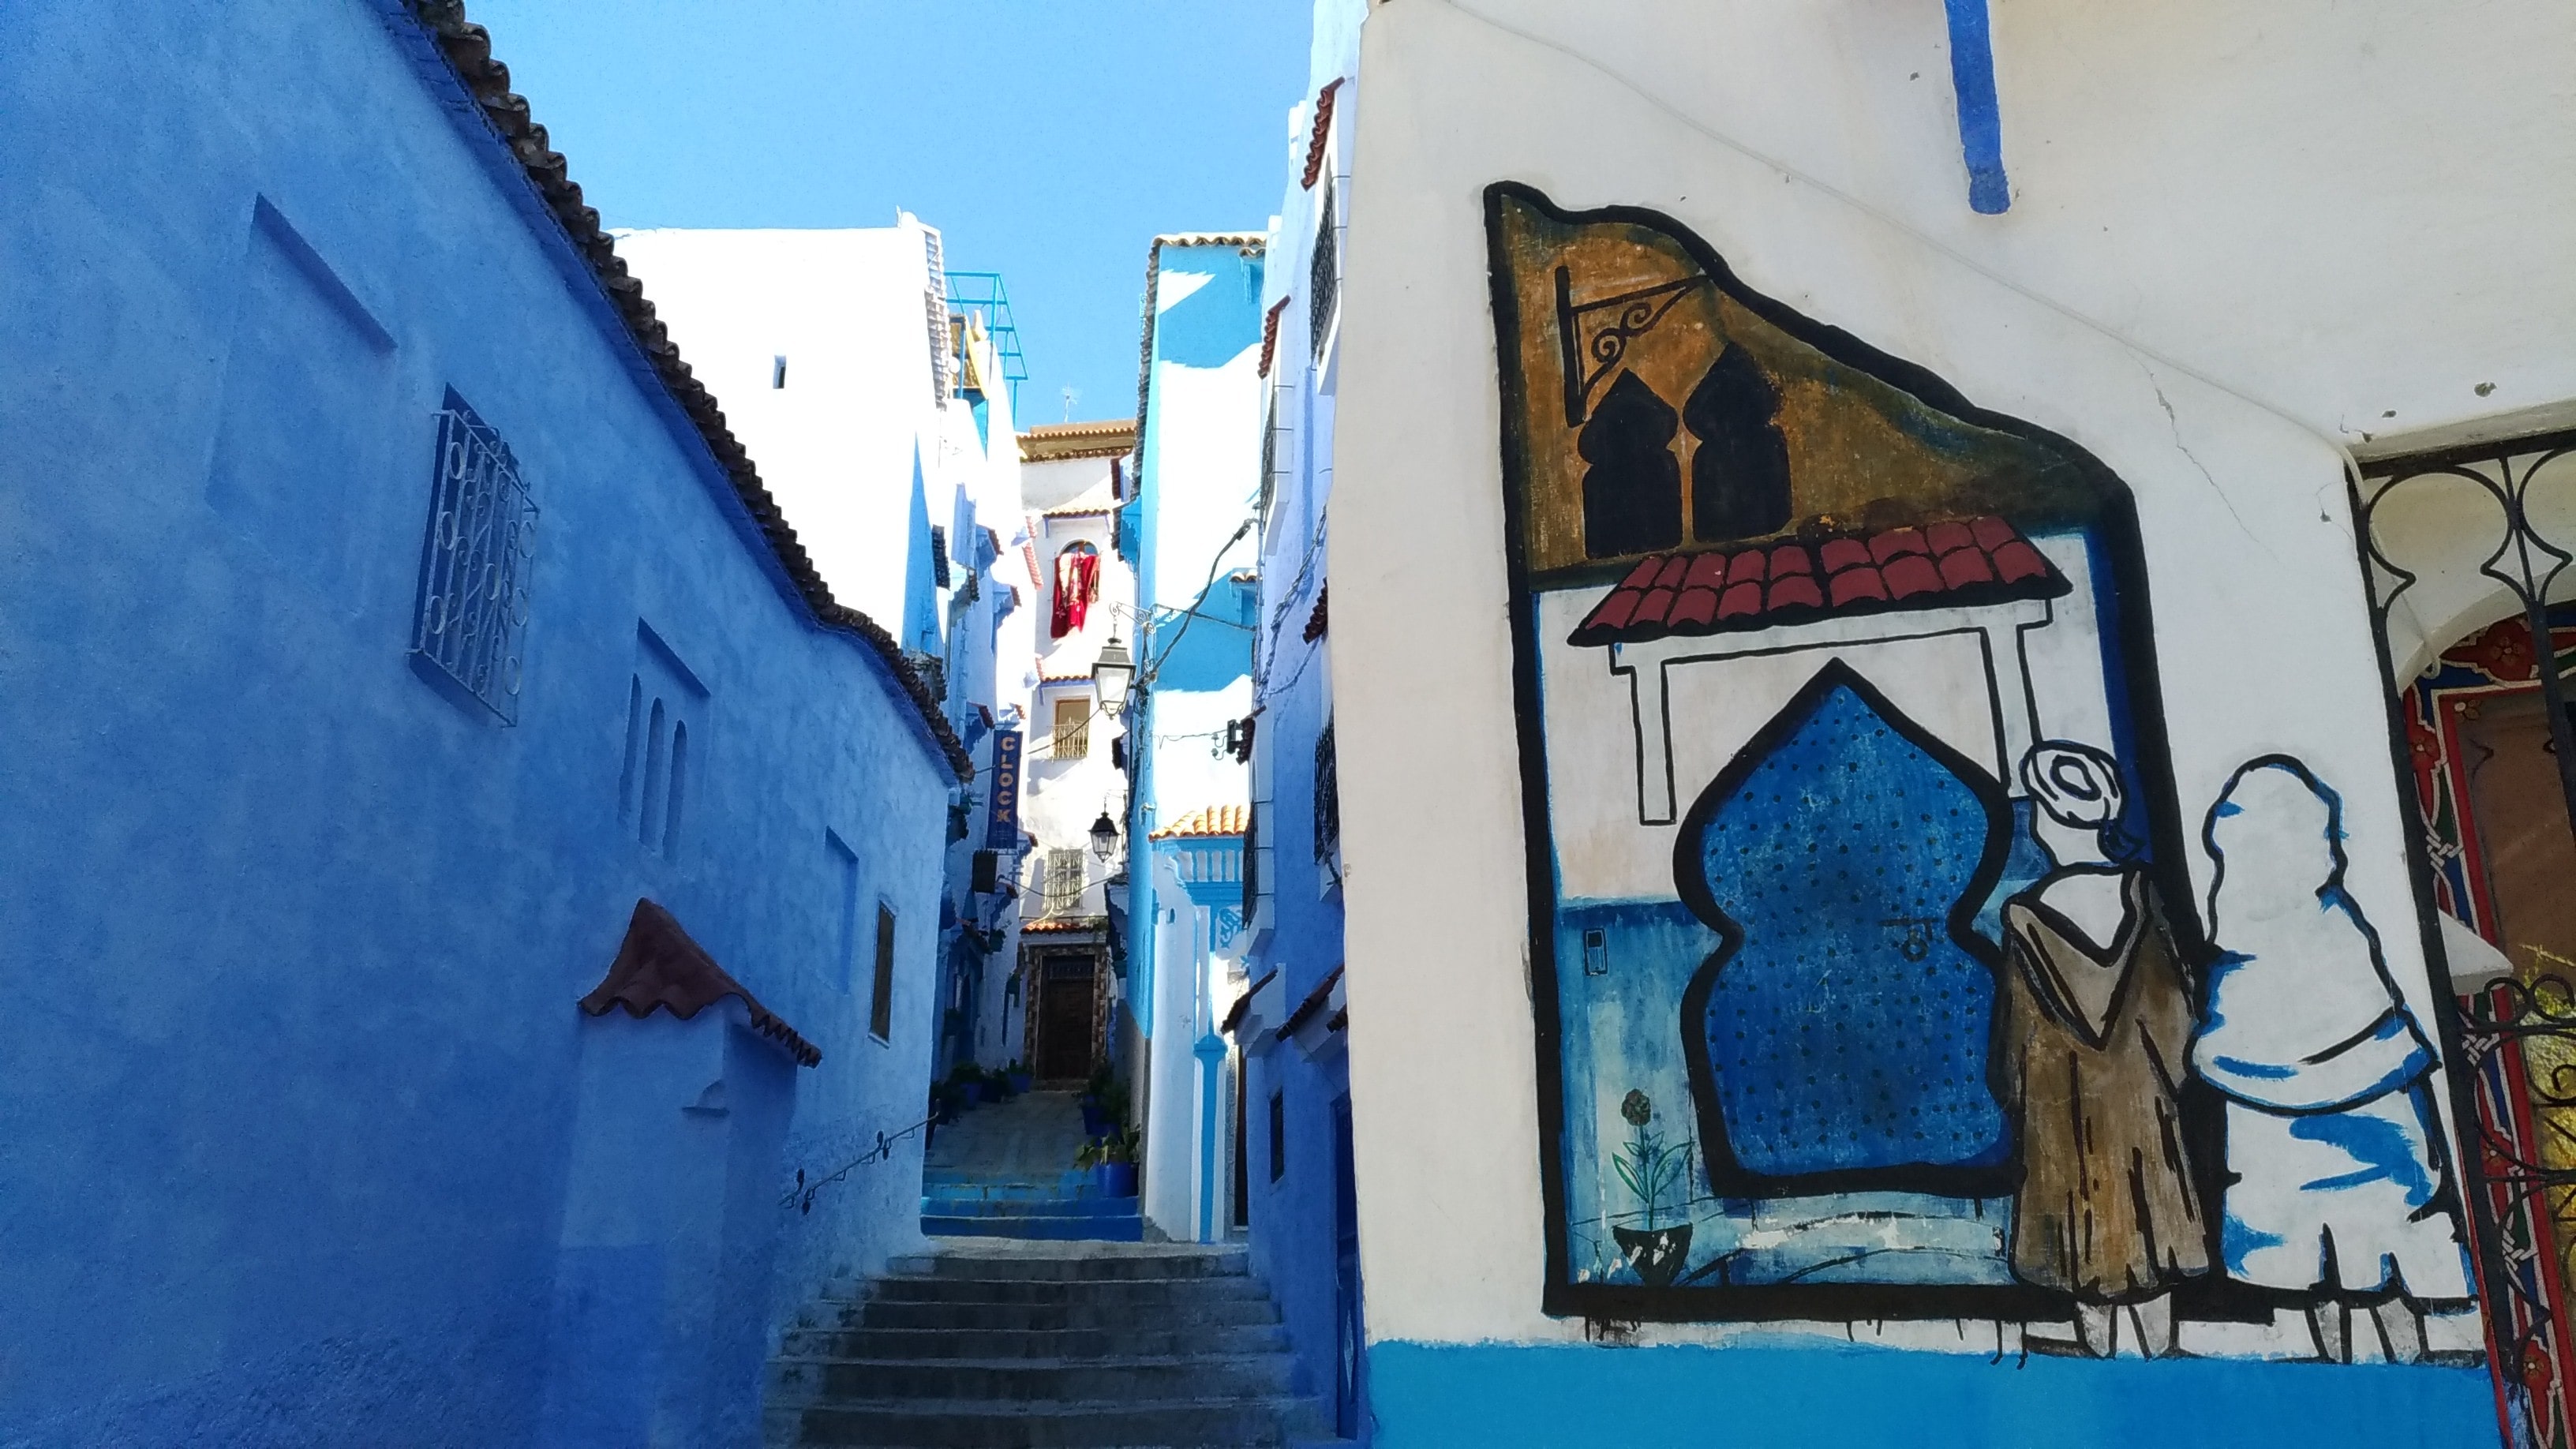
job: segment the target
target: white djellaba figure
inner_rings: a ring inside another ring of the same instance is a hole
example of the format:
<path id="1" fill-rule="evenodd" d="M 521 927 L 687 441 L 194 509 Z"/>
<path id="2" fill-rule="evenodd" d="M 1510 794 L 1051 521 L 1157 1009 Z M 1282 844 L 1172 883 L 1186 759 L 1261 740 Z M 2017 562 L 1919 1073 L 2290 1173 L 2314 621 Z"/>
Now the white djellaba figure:
<path id="1" fill-rule="evenodd" d="M 2388 1359 L 2415 1361 L 2425 1354 L 2423 1302 L 2471 1298 L 2441 1124 L 2431 1093 L 2438 1056 L 2387 972 L 2378 935 L 2346 890 L 2339 798 L 2297 761 L 2277 754 L 2251 760 L 2235 771 L 2210 812 L 2202 839 L 2216 866 L 2209 921 L 2218 954 L 2209 971 L 2206 1009 L 2190 1055 L 2195 1071 L 2226 1097 L 2226 1162 L 2234 1180 L 2223 1195 L 2222 1260 L 2229 1276 L 2254 1285 L 2305 1294 L 2319 1355 L 2349 1362 L 2349 1307 L 2367 1303 Z"/>

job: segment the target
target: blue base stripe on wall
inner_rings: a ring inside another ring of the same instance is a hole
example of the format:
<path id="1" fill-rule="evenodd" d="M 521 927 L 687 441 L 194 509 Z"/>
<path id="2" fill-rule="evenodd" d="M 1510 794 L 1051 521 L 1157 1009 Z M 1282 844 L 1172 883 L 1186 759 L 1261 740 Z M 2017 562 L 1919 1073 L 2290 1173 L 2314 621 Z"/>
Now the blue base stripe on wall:
<path id="1" fill-rule="evenodd" d="M 2218 1359 L 2084 1361 L 2033 1356 L 2026 1360 L 1855 1347 L 1637 1347 L 1450 1345 L 1387 1341 L 1367 1350 L 1376 1449 L 1482 1449 L 1689 1445 L 1696 1449 L 2082 1449 L 2154 1445 L 2182 1449 L 2331 1444 L 2346 1449 L 2491 1449 L 2499 1442 L 2491 1387 L 2484 1369 L 2375 1364 L 2350 1366 Z"/>

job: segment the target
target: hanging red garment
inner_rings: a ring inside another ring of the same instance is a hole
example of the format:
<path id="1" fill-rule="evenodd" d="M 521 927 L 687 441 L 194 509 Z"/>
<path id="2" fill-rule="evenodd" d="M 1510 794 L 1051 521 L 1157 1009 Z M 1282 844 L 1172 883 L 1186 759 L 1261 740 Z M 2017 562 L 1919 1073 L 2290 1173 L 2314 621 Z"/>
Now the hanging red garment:
<path id="1" fill-rule="evenodd" d="M 1098 598 L 1099 559 L 1096 550 L 1080 544 L 1065 549 L 1057 558 L 1054 600 L 1051 615 L 1051 637 L 1059 639 L 1084 627 L 1089 604 Z"/>

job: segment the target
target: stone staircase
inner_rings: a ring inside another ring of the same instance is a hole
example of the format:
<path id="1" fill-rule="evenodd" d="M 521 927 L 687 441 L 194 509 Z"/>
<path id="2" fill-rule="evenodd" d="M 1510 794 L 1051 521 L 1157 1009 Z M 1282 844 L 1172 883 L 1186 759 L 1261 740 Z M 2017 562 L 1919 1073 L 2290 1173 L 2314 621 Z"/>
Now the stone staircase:
<path id="1" fill-rule="evenodd" d="M 1076 1097 L 1066 1092 L 1032 1092 L 1007 1103 L 978 1106 L 937 1131 L 925 1159 L 921 1229 L 925 1235 L 1137 1242 L 1144 1234 L 1135 1196 L 1106 1197 L 1091 1184 L 1088 1174 L 1071 1170 L 1072 1159 L 1084 1140 Z"/>
<path id="2" fill-rule="evenodd" d="M 1328 1434 L 1317 1407 L 1289 1392 L 1290 1357 L 1278 1313 L 1237 1246 L 976 1240 L 944 1242 L 935 1254 L 895 1260 L 884 1278 L 816 1303 L 772 1364 L 766 1413 L 771 1446 L 917 1446 L 922 1449 L 1109 1449 L 1113 1446 L 1286 1446 Z"/>

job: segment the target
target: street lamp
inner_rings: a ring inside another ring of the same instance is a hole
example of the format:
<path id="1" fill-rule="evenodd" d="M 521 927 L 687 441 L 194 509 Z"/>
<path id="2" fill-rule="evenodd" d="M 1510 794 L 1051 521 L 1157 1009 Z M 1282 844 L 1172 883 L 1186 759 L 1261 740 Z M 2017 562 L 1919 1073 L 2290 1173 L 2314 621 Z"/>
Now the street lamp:
<path id="1" fill-rule="evenodd" d="M 1091 670 L 1100 706 L 1114 713 L 1123 713 L 1124 701 L 1136 672 L 1134 661 L 1125 645 L 1114 633 L 1103 646 Z"/>
<path id="2" fill-rule="evenodd" d="M 1119 835 L 1118 827 L 1105 808 L 1090 828 L 1089 835 L 1093 853 L 1098 860 L 1105 864 L 1109 861 L 1117 846 Z"/>

